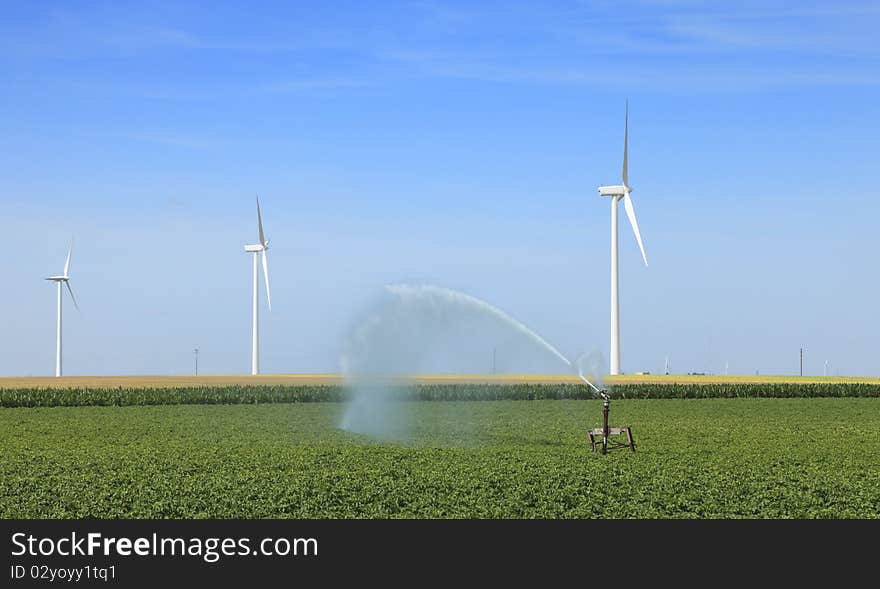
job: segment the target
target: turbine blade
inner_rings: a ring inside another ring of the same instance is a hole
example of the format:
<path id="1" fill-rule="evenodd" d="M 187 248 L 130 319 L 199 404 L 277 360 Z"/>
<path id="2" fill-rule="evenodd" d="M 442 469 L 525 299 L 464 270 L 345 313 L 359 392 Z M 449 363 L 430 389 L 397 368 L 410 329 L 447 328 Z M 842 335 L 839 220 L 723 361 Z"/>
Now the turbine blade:
<path id="1" fill-rule="evenodd" d="M 73 240 L 71 240 L 68 253 L 65 264 L 64 268 L 64 272 L 63 275 L 65 276 L 69 276 L 69 270 L 71 258 Z"/>
<path id="2" fill-rule="evenodd" d="M 633 205 L 629 193 L 627 192 L 624 197 L 625 211 L 632 227 L 639 247 L 642 255 L 645 266 L 648 266 L 648 264 L 645 251 L 640 234 Z"/>
<path id="3" fill-rule="evenodd" d="M 257 204 L 258 219 L 259 235 L 259 240 L 261 245 L 265 246 L 266 242 L 264 237 L 264 233 L 262 224 L 260 207 L 258 195 L 256 200 Z"/>
<path id="4" fill-rule="evenodd" d="M 623 159 L 622 174 L 623 184 L 628 186 L 628 98 L 626 102 L 625 121 L 625 133 L 624 152 Z"/>
<path id="5" fill-rule="evenodd" d="M 267 298 L 268 306 L 271 312 L 271 300 L 269 287 L 268 266 L 267 255 L 267 251 L 263 249 L 262 254 L 262 261 L 263 273 L 265 282 Z"/>
<path id="6" fill-rule="evenodd" d="M 72 299 L 75 307 L 78 311 L 78 305 L 71 287 L 69 281 L 65 280 L 65 283 Z"/>

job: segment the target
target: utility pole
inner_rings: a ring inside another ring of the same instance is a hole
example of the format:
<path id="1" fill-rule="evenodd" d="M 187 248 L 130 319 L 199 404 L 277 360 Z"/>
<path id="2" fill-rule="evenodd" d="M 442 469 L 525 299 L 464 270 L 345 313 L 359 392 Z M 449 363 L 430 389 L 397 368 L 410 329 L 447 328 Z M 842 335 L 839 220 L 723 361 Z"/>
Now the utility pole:
<path id="1" fill-rule="evenodd" d="M 199 349 L 195 347 L 194 351 L 195 361 L 195 375 L 198 376 L 198 359 Z"/>
<path id="2" fill-rule="evenodd" d="M 800 376 L 803 376 L 803 355 L 804 349 L 802 346 L 800 349 Z"/>

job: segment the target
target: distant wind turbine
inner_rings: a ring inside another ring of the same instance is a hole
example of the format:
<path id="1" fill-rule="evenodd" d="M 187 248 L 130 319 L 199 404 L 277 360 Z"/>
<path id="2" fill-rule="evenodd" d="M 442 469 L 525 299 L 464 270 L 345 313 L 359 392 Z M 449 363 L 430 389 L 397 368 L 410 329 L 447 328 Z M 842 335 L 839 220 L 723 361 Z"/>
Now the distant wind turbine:
<path id="1" fill-rule="evenodd" d="M 74 305 L 78 311 L 78 306 L 69 281 L 69 274 L 73 241 L 71 240 L 66 260 L 64 267 L 63 274 L 51 276 L 45 279 L 57 283 L 57 315 L 56 338 L 56 360 L 55 377 L 62 377 L 62 284 L 66 285 Z"/>
<path id="2" fill-rule="evenodd" d="M 630 196 L 632 189 L 628 183 L 628 101 L 626 102 L 625 135 L 621 185 L 601 186 L 597 189 L 600 195 L 611 197 L 611 326 L 610 349 L 610 375 L 620 374 L 619 310 L 618 275 L 618 202 L 623 199 L 626 213 L 634 232 L 645 266 L 648 265 L 645 251 L 640 234 L 633 205 Z"/>
<path id="3" fill-rule="evenodd" d="M 252 245 L 245 245 L 245 252 L 253 252 L 253 322 L 252 345 L 252 367 L 251 374 L 255 375 L 259 374 L 259 279 L 259 267 L 258 254 L 261 254 L 263 273 L 266 288 L 268 308 L 271 312 L 271 301 L 269 285 L 267 253 L 269 241 L 265 239 L 262 222 L 259 199 L 258 196 L 256 202 L 257 206 L 259 243 Z"/>

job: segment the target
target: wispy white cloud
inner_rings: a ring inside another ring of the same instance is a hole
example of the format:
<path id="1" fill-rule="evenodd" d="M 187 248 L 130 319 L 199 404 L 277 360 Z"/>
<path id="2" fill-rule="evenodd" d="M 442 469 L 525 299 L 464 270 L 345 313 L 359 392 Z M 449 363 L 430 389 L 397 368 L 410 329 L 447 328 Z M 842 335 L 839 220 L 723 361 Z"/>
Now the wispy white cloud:
<path id="1" fill-rule="evenodd" d="M 297 94 L 303 94 L 327 91 L 360 89 L 374 84 L 368 76 L 339 76 L 337 77 L 286 79 L 263 83 L 253 88 L 253 93 L 272 95 Z"/>
<path id="2" fill-rule="evenodd" d="M 880 24 L 879 13 L 867 11 L 859 15 L 867 20 L 851 18 L 856 15 L 835 13 L 828 13 L 803 11 L 786 13 L 722 14 L 686 14 L 673 16 L 665 20 L 663 30 L 673 38 L 695 43 L 695 47 L 707 49 L 788 51 L 810 54 L 838 54 L 876 56 L 880 54 L 871 32 Z"/>
<path id="3" fill-rule="evenodd" d="M 641 2 L 618 3 L 596 10 L 595 3 L 590 3 L 591 10 L 571 16 L 565 25 L 547 29 L 547 35 L 563 41 L 573 41 L 584 51 L 599 54 L 619 54 L 626 55 L 736 53 L 764 51 L 795 54 L 877 58 L 879 51 L 871 33 L 880 26 L 880 6 L 876 3 L 816 3 L 803 2 L 792 4 L 738 2 L 734 5 L 697 2 Z M 550 26 L 554 19 L 544 21 Z"/>
<path id="4" fill-rule="evenodd" d="M 437 24 L 458 25 L 469 23 L 480 17 L 482 13 L 479 9 L 479 4 L 467 3 L 464 8 L 461 4 L 454 5 L 436 0 L 423 0 L 413 4 L 413 7 L 423 15 L 423 17 L 431 19 Z"/>
<path id="5" fill-rule="evenodd" d="M 128 29 L 119 34 L 107 33 L 96 34 L 93 38 L 96 44 L 131 50 L 172 49 L 274 54 L 326 49 L 344 49 L 353 47 L 351 38 L 342 32 L 328 30 L 299 33 L 289 39 L 259 39 L 243 37 L 227 38 L 215 34 L 207 35 L 185 30 L 160 26 L 142 26 Z"/>
<path id="6" fill-rule="evenodd" d="M 880 71 L 869 72 L 857 70 L 789 68 L 761 66 L 748 67 L 740 65 L 728 67 L 685 65 L 660 68 L 634 64 L 611 65 L 597 61 L 590 65 L 529 65 L 513 64 L 491 59 L 452 58 L 438 53 L 399 52 L 389 55 L 411 68 L 413 72 L 426 77 L 443 77 L 503 83 L 523 83 L 588 85 L 625 88 L 645 88 L 676 93 L 692 93 L 721 91 L 734 92 L 780 88 L 792 86 L 807 87 L 838 86 L 880 86 Z"/>
<path id="7" fill-rule="evenodd" d="M 738 3 L 735 7 L 691 1 L 585 2 L 579 7 L 557 5 L 536 7 L 517 4 L 511 9 L 517 16 L 487 42 L 469 47 L 427 43 L 383 52 L 383 57 L 420 76 L 471 79 L 498 82 L 573 84 L 605 84 L 672 91 L 737 91 L 788 87 L 875 86 L 880 82 L 880 70 L 876 67 L 880 52 L 872 33 L 880 26 L 880 5 L 872 3 L 774 5 L 770 3 Z"/>
<path id="8" fill-rule="evenodd" d="M 7 56 L 42 57 L 75 57 L 105 54 L 109 51 L 136 54 L 160 51 L 224 51 L 246 53 L 271 54 L 313 50 L 350 48 L 353 44 L 352 36 L 346 31 L 329 28 L 311 28 L 304 30 L 292 30 L 289 35 L 265 37 L 238 34 L 206 33 L 182 26 L 143 19 L 133 19 L 123 15 L 87 15 L 67 10 L 55 10 L 46 16 L 41 26 L 26 30 L 11 31 L 0 37 L 0 47 Z"/>
<path id="9" fill-rule="evenodd" d="M 203 47 L 204 43 L 198 36 L 187 31 L 166 27 L 146 27 L 140 26 L 120 30 L 114 27 L 108 28 L 103 27 L 94 30 L 82 29 L 83 39 L 89 41 L 97 47 L 113 47 L 118 49 L 137 50 L 145 50 L 165 48 L 178 48 L 191 49 Z"/>
<path id="10" fill-rule="evenodd" d="M 8 38 L 0 41 L 0 50 L 13 48 L 64 57 L 85 54 L 218 51 L 275 54 L 292 61 L 289 74 L 266 71 L 222 88 L 203 88 L 181 81 L 143 81 L 143 88 L 130 87 L 121 91 L 152 98 L 176 100 L 211 100 L 224 95 L 293 95 L 376 87 L 393 80 L 412 76 L 543 84 L 612 84 L 674 90 L 689 85 L 695 90 L 741 90 L 793 86 L 877 86 L 879 51 L 873 31 L 880 27 L 880 6 L 875 3 L 802 3 L 792 5 L 748 2 L 735 7 L 691 1 L 598 2 L 539 5 L 518 2 L 489 5 L 452 4 L 436 0 L 426 0 L 410 6 L 406 14 L 414 18 L 408 29 L 378 26 L 361 31 L 343 21 L 322 29 L 307 28 L 302 34 L 259 37 L 198 32 L 181 23 L 153 24 L 119 16 L 91 18 L 69 12 L 54 12 L 42 39 Z M 346 55 L 342 60 L 325 59 L 336 51 Z"/>

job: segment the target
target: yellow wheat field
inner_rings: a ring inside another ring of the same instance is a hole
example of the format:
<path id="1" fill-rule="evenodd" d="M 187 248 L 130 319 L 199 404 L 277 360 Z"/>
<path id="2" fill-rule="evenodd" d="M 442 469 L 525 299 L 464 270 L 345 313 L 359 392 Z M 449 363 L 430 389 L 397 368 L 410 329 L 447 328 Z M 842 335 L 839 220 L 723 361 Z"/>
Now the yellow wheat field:
<path id="1" fill-rule="evenodd" d="M 332 385 L 345 383 L 341 374 L 270 374 L 256 376 L 244 375 L 156 376 L 74 376 L 57 378 L 53 377 L 0 377 L 0 388 L 95 388 L 140 387 L 153 388 L 193 386 L 260 385 Z M 606 384 L 702 384 L 811 383 L 857 383 L 880 384 L 880 377 L 828 377 L 772 375 L 651 375 L 631 374 L 603 378 Z M 395 377 L 401 381 L 423 384 L 548 384 L 579 383 L 579 379 L 573 375 L 543 374 L 421 374 Z"/>

